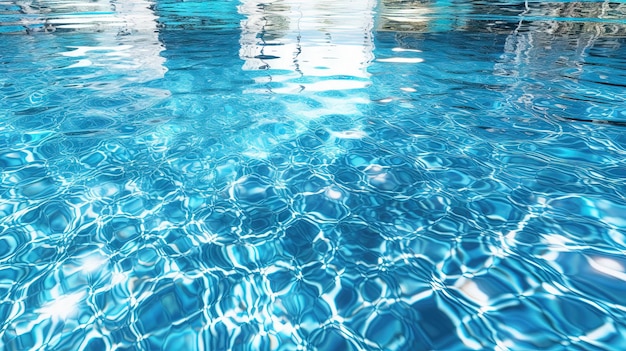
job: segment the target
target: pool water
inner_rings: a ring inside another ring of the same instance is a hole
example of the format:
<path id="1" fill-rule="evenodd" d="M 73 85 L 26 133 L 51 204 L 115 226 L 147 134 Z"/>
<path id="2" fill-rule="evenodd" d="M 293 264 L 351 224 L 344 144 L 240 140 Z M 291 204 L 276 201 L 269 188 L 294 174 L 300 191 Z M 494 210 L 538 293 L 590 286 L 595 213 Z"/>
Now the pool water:
<path id="1" fill-rule="evenodd" d="M 0 1 L 0 350 L 626 350 L 626 5 L 623 1 L 549 2 L 528 1 L 250 0 L 15 1 Z"/>

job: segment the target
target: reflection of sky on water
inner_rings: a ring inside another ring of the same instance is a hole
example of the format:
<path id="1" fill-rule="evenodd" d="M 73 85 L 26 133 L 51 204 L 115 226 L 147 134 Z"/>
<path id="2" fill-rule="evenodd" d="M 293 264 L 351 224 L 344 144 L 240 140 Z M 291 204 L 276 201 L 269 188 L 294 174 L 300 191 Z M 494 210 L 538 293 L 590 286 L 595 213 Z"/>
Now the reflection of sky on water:
<path id="1" fill-rule="evenodd" d="M 310 121 L 337 118 L 331 116 L 342 116 L 354 122 L 349 130 L 334 131 L 333 136 L 340 138 L 355 138 L 364 135 L 360 130 L 364 106 L 369 102 L 367 89 L 371 84 L 368 68 L 373 59 L 373 45 L 374 9 L 377 3 L 373 0 L 354 2 L 328 1 L 278 0 L 265 3 L 254 1 L 242 1 L 237 10 L 242 14 L 239 56 L 244 62 L 241 69 L 254 79 L 254 83 L 243 87 L 243 94 L 267 95 L 271 98 L 279 96 L 294 96 L 278 101 L 273 111 L 285 111 L 280 115 L 295 126 L 293 132 L 298 133 L 305 129 Z"/>
<path id="2" fill-rule="evenodd" d="M 347 76 L 355 78 L 368 78 L 366 69 L 372 58 L 373 45 L 372 36 L 374 9 L 376 2 L 372 0 L 355 2 L 330 1 L 279 0 L 261 4 L 255 1 L 243 1 L 239 8 L 240 13 L 245 15 L 246 19 L 242 21 L 242 28 L 240 56 L 245 60 L 244 70 L 262 69 L 295 71 L 303 76 Z"/>
<path id="3" fill-rule="evenodd" d="M 240 56 L 244 61 L 242 69 L 246 71 L 259 71 L 253 75 L 256 84 L 245 89 L 244 93 L 261 94 L 267 93 L 280 94 L 300 94 L 314 99 L 324 107 L 311 108 L 299 101 L 287 105 L 293 113 L 305 118 L 313 118 L 333 113 L 351 115 L 359 114 L 358 104 L 367 103 L 367 95 L 344 92 L 368 87 L 370 83 L 367 69 L 373 58 L 373 42 L 372 35 L 375 1 L 346 2 L 327 1 L 279 0 L 261 4 L 255 1 L 243 1 L 238 11 L 246 17 L 241 23 Z"/>
<path id="4" fill-rule="evenodd" d="M 71 0 L 69 1 L 41 2 L 37 1 L 17 1 L 4 4 L 3 20 L 0 24 L 0 33 L 25 34 L 64 33 L 100 33 L 95 35 L 90 35 L 89 45 L 69 46 L 61 54 L 67 57 L 74 58 L 78 61 L 66 68 L 101 67 L 126 76 L 131 72 L 136 72 L 131 81 L 146 81 L 163 77 L 165 71 L 163 66 L 164 60 L 160 55 L 163 48 L 158 39 L 157 22 L 158 18 L 152 9 L 154 3 L 145 0 L 123 1 L 98 0 L 89 2 Z"/>

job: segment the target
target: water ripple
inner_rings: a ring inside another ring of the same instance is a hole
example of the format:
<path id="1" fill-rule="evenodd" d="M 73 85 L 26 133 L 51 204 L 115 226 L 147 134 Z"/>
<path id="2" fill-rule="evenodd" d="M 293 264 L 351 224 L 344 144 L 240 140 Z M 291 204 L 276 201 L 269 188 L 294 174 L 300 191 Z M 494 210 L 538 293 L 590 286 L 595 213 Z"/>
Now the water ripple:
<path id="1" fill-rule="evenodd" d="M 623 113 L 624 42 L 621 3 L 514 3 L 477 1 L 449 4 L 362 2 L 352 5 L 290 0 L 269 2 L 136 1 L 126 4 L 64 2 L 0 4 L 0 34 L 4 48 L 0 63 L 0 348 L 67 350 L 252 350 L 607 349 L 625 346 L 626 220 Z"/>

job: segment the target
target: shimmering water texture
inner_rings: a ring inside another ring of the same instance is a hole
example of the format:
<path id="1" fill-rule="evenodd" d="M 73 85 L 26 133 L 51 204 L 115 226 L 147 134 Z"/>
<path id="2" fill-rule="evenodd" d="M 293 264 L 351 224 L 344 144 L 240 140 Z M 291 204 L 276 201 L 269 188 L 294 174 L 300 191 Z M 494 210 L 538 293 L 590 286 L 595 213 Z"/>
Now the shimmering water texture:
<path id="1" fill-rule="evenodd" d="M 623 2 L 405 1 L 332 0 L 216 1 L 4 1 L 0 2 L 0 350 L 622 350 L 626 348 L 626 7 Z"/>

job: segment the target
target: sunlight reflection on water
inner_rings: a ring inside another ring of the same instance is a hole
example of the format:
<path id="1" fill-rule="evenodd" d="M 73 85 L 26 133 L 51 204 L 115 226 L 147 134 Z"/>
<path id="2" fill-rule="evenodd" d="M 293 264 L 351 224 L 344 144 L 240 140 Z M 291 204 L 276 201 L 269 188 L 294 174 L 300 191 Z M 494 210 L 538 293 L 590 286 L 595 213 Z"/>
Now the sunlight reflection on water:
<path id="1" fill-rule="evenodd" d="M 626 236 L 623 157 L 626 147 L 623 131 L 625 4 L 607 2 L 423 1 L 305 1 L 301 0 L 239 1 L 65 1 L 0 3 L 0 84 L 0 348 L 74 350 L 226 350 L 367 350 L 611 348 L 626 345 L 624 284 Z"/>

